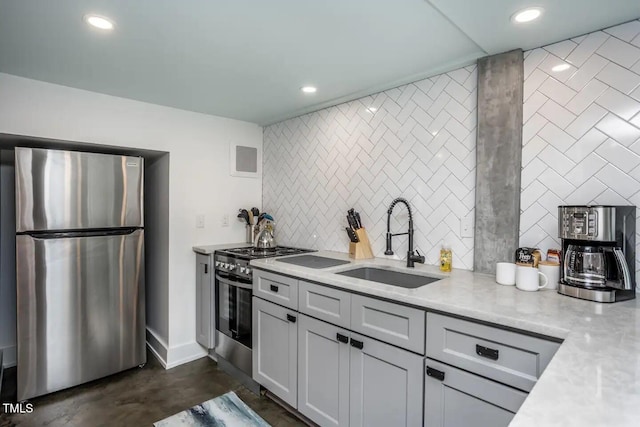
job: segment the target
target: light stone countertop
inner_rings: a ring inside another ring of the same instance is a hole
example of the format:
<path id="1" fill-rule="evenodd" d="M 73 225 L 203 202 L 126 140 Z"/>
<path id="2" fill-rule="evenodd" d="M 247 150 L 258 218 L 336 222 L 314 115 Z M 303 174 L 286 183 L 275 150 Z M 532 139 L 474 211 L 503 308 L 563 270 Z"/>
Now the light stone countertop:
<path id="1" fill-rule="evenodd" d="M 429 309 L 437 310 L 565 340 L 511 423 L 511 427 L 558 426 L 640 426 L 640 301 L 635 300 L 610 304 L 603 304 L 580 300 L 558 294 L 553 289 L 534 292 L 519 291 L 513 286 L 496 285 L 493 276 L 455 269 L 450 273 L 442 273 L 437 266 L 416 265 L 414 273 L 443 277 L 443 280 L 415 289 L 407 289 L 334 274 L 354 267 L 381 266 L 408 273 L 404 262 L 388 259 L 352 260 L 344 253 L 321 251 L 312 254 L 332 258 L 350 260 L 352 264 L 323 269 L 312 269 L 280 262 L 273 258 L 250 261 L 252 266 L 313 281 L 348 290 Z"/>
<path id="2" fill-rule="evenodd" d="M 197 246 L 192 247 L 193 251 L 200 254 L 207 255 L 213 254 L 216 250 L 220 250 L 237 248 L 248 247 L 253 245 L 245 242 L 241 243 L 233 243 L 213 245 Z"/>

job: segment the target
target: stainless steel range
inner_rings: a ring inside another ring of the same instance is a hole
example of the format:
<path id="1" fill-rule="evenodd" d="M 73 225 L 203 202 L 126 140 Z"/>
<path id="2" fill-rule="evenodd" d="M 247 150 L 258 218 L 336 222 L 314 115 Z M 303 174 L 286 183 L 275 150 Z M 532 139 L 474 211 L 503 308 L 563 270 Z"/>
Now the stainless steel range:
<path id="1" fill-rule="evenodd" d="M 249 264 L 251 259 L 265 258 L 314 252 L 306 249 L 286 247 L 279 247 L 269 250 L 262 250 L 251 247 L 243 247 L 216 251 L 214 256 L 215 268 L 215 286 L 217 310 L 216 327 L 216 343 L 215 352 L 218 356 L 220 366 L 224 368 L 230 366 L 251 378 L 252 374 L 251 330 L 252 324 L 252 271 Z"/>

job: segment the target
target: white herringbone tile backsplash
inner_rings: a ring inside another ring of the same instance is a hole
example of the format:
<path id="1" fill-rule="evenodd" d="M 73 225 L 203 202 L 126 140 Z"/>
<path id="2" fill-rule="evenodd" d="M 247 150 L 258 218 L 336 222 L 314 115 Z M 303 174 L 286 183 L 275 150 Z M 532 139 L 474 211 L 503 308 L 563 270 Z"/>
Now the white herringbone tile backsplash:
<path id="1" fill-rule="evenodd" d="M 414 211 L 415 245 L 426 256 L 428 264 L 437 264 L 441 244 L 445 242 L 452 246 L 454 267 L 468 269 L 473 268 L 473 238 L 461 238 L 460 220 L 474 212 L 475 196 L 477 75 L 474 65 L 265 127 L 264 135 L 263 208 L 275 216 L 278 244 L 348 252 L 349 241 L 345 231 L 347 210 L 352 207 L 359 211 L 369 234 L 376 256 L 385 256 L 386 210 L 393 199 L 402 196 L 409 200 Z M 403 206 L 397 206 L 392 224 L 392 232 L 405 232 L 407 225 L 407 215 Z M 406 257 L 407 239 L 394 238 L 394 249 L 399 258 Z"/>
<path id="2" fill-rule="evenodd" d="M 530 51 L 525 53 L 524 110 L 520 242 L 521 246 L 537 246 L 544 250 L 561 245 L 557 236 L 557 206 L 563 204 L 601 204 L 640 205 L 640 19 L 628 23 Z M 640 239 L 636 237 L 638 244 L 636 270 L 640 264 Z M 640 219 L 636 227 L 640 232 Z"/>

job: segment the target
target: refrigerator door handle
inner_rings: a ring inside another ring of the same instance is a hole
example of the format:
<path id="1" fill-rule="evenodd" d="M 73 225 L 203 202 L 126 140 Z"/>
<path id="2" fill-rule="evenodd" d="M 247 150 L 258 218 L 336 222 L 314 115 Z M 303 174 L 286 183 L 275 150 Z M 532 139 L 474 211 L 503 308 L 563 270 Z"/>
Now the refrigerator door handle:
<path id="1" fill-rule="evenodd" d="M 101 230 L 81 231 L 60 231 L 38 232 L 27 232 L 17 233 L 17 235 L 27 235 L 37 240 L 59 239 L 68 238 L 100 237 L 107 236 L 125 236 L 133 234 L 138 230 L 142 230 L 142 228 L 133 227 L 129 228 L 125 228 Z"/>

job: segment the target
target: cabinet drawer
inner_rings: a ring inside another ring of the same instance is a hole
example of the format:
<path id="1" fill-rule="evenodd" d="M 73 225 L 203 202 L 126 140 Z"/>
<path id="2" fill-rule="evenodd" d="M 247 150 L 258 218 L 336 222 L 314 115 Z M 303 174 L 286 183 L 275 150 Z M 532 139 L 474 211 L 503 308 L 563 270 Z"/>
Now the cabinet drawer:
<path id="1" fill-rule="evenodd" d="M 293 278 L 279 275 L 269 272 L 258 270 L 254 270 L 253 281 L 253 295 L 286 307 L 296 310 L 298 309 L 298 280 Z"/>
<path id="2" fill-rule="evenodd" d="M 558 343 L 464 320 L 432 313 L 427 313 L 427 340 L 426 353 L 428 357 L 450 364 L 526 391 L 530 391 L 559 347 Z"/>
<path id="3" fill-rule="evenodd" d="M 350 328 L 350 312 L 351 294 L 343 291 L 302 281 L 300 281 L 298 286 L 299 290 L 299 311 L 310 316 L 317 318 L 344 328 Z"/>
<path id="4" fill-rule="evenodd" d="M 354 294 L 351 298 L 351 326 L 352 330 L 423 355 L 425 348 L 425 311 Z"/>
<path id="5" fill-rule="evenodd" d="M 435 361 L 426 358 L 425 383 L 424 427 L 442 427 L 472 425 L 476 427 L 507 427 L 514 415 L 527 397 L 527 393 Z"/>

